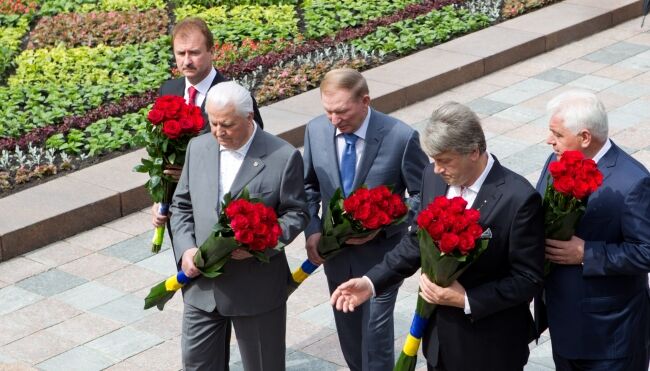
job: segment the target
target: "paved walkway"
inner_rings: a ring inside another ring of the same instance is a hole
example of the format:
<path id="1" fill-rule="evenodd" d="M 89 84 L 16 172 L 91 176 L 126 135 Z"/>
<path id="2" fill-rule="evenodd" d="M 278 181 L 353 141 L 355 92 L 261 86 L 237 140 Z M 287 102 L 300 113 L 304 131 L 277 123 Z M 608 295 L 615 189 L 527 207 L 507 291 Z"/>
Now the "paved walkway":
<path id="1" fill-rule="evenodd" d="M 168 303 L 164 311 L 142 310 L 143 300 L 151 286 L 175 271 L 172 255 L 167 241 L 162 252 L 154 256 L 149 252 L 150 218 L 145 210 L 0 264 L 0 369 L 85 370 L 180 370 L 180 331 L 182 303 L 180 294 Z M 634 19 L 611 29 L 507 68 L 396 112 L 393 114 L 420 129 L 432 110 L 444 101 L 453 100 L 467 104 L 481 115 L 488 138 L 488 148 L 504 164 L 535 182 L 549 150 L 544 141 L 547 132 L 544 108 L 549 98 L 564 90 L 577 87 L 597 91 L 610 113 L 610 134 L 614 141 L 650 168 L 650 35 L 648 28 L 640 29 L 640 19 Z M 289 298 L 287 332 L 287 370 L 346 370 L 338 345 L 324 274 L 320 269 Z M 402 285 L 395 310 L 396 332 L 395 349 L 399 351 L 408 328 L 416 300 L 417 280 L 413 276 Z M 546 335 L 537 346 L 533 343 L 527 371 L 553 369 L 549 341 Z M 299 265 L 304 259 L 303 238 L 286 247 L 291 268 Z M 232 370 L 242 369 L 234 339 L 231 348 Z M 426 369 L 421 357 L 419 370 Z"/>

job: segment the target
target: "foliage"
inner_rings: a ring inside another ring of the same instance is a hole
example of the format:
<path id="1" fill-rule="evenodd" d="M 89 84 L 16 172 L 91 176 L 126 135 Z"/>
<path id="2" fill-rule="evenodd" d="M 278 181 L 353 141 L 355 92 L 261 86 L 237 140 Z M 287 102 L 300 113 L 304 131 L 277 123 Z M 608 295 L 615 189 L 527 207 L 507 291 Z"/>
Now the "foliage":
<path id="1" fill-rule="evenodd" d="M 26 50 L 16 58 L 17 67 L 15 74 L 8 79 L 8 85 L 0 89 L 0 136 L 16 137 L 35 128 L 51 124 L 65 116 L 82 113 L 105 102 L 115 101 L 124 96 L 138 94 L 158 87 L 169 75 L 168 57 L 170 53 L 168 39 L 163 38 L 149 43 L 112 48 L 101 45 L 95 48 L 84 47 L 69 49 L 58 47 L 51 49 Z"/>
<path id="2" fill-rule="evenodd" d="M 504 0 L 502 11 L 502 17 L 506 19 L 514 17 L 524 13 L 530 10 L 538 8 L 559 1 L 557 0 Z"/>
<path id="3" fill-rule="evenodd" d="M 471 13 L 480 13 L 485 15 L 489 18 L 491 22 L 495 22 L 500 18 L 503 0 L 466 0 L 461 6 L 468 9 Z"/>
<path id="4" fill-rule="evenodd" d="M 254 5 L 267 6 L 271 5 L 292 4 L 296 4 L 299 0 L 172 0 L 172 1 L 176 7 L 181 7 L 191 5 L 198 5 L 207 8 L 218 6 L 226 6 L 230 7 L 240 5 Z"/>
<path id="5" fill-rule="evenodd" d="M 393 13 L 398 10 L 403 9 L 406 5 L 418 2 L 418 0 L 378 0 L 374 1 L 358 0 L 305 0 L 303 4 L 304 16 L 306 25 L 305 36 L 308 38 L 315 38 L 334 34 L 342 28 L 359 26 L 369 20 Z"/>
<path id="6" fill-rule="evenodd" d="M 61 13 L 68 13 L 73 12 L 86 13 L 96 11 L 122 11 L 137 10 L 160 9 L 165 9 L 166 5 L 165 0 L 102 0 L 98 1 L 94 0 L 42 0 L 41 7 L 39 11 L 40 15 L 49 16 Z"/>
<path id="7" fill-rule="evenodd" d="M 249 38 L 244 38 L 239 45 L 234 43 L 225 42 L 216 44 L 214 48 L 214 53 L 213 64 L 218 68 L 231 64 L 247 60 L 251 58 L 264 55 L 272 51 L 280 51 L 291 45 L 292 41 L 283 39 L 268 40 L 256 41 Z M 302 40 L 300 36 L 294 42 L 298 43 Z"/>
<path id="8" fill-rule="evenodd" d="M 35 13 L 38 5 L 36 1 L 20 0 L 0 0 L 0 26 L 13 27 L 18 26 L 18 22 L 21 20 L 25 20 L 28 22 Z"/>
<path id="9" fill-rule="evenodd" d="M 223 42 L 238 43 L 247 38 L 255 40 L 263 40 L 283 38 L 295 38 L 298 34 L 297 20 L 295 16 L 294 7 L 290 5 L 273 5 L 269 6 L 247 5 L 240 5 L 229 8 L 222 6 L 210 8 L 191 5 L 175 9 L 174 13 L 177 21 L 191 16 L 195 16 L 204 19 L 213 33 L 217 42 Z"/>
<path id="10" fill-rule="evenodd" d="M 28 23 L 26 19 L 22 18 L 17 23 L 16 27 L 0 27 L 0 76 L 12 65 L 12 61 L 15 54 L 20 48 L 21 40 L 22 37 L 28 29 Z"/>
<path id="11" fill-rule="evenodd" d="M 165 35 L 169 21 L 165 11 L 157 9 L 144 12 L 130 11 L 121 12 L 85 13 L 65 13 L 50 17 L 42 17 L 30 35 L 28 47 L 32 49 L 63 44 L 68 47 L 81 46 L 95 46 L 101 44 L 112 46 L 140 43 L 154 40 Z"/>
<path id="12" fill-rule="evenodd" d="M 423 16 L 394 23 L 388 26 L 379 27 L 375 32 L 361 39 L 352 40 L 351 44 L 365 51 L 379 50 L 386 53 L 404 54 L 427 45 L 434 45 L 449 40 L 452 36 L 469 32 L 485 27 L 490 23 L 486 15 L 480 14 L 473 14 L 463 8 L 457 9 L 449 6 L 439 10 L 435 10 Z"/>

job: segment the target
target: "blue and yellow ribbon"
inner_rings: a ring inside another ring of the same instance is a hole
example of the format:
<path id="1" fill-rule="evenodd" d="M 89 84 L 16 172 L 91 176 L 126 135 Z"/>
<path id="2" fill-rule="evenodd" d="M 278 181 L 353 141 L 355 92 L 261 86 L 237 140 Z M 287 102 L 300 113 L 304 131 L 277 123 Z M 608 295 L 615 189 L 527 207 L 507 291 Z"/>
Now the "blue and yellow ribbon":
<path id="1" fill-rule="evenodd" d="M 187 277 L 182 270 L 175 275 L 169 277 L 169 278 L 153 287 L 148 295 L 145 299 L 145 304 L 144 309 L 148 309 L 156 305 L 161 311 L 167 301 L 169 301 L 178 290 L 191 281 L 191 278 Z"/>
<path id="2" fill-rule="evenodd" d="M 162 226 L 156 227 L 154 233 L 152 240 L 152 253 L 158 253 L 162 246 L 164 237 L 165 227 L 163 224 Z M 170 204 L 168 203 L 159 203 L 159 214 L 164 215 L 168 215 Z"/>
<path id="3" fill-rule="evenodd" d="M 416 312 L 414 315 L 411 326 L 401 353 L 393 370 L 396 371 L 411 371 L 415 370 L 417 359 L 417 353 L 422 340 L 423 333 L 427 325 L 428 320 L 422 317 Z"/>
<path id="4" fill-rule="evenodd" d="M 318 268 L 318 265 L 312 264 L 307 258 L 292 274 L 292 278 L 293 282 L 289 285 L 288 290 L 289 295 L 306 279 Z"/>

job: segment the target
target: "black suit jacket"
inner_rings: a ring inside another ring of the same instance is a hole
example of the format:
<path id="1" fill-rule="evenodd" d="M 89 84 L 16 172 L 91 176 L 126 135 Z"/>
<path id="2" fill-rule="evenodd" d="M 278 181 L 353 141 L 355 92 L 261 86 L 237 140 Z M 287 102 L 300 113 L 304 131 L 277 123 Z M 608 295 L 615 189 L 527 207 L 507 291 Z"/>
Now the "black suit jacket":
<path id="1" fill-rule="evenodd" d="M 541 198 L 527 180 L 500 165 L 496 158 L 494 164 L 483 184 L 472 207 L 480 210 L 480 226 L 490 229 L 493 235 L 485 252 L 464 273 L 458 280 L 466 289 L 472 314 L 467 316 L 461 308 L 440 305 L 429 321 L 423 339 L 423 351 L 429 363 L 434 366 L 441 362 L 447 371 L 470 370 L 521 370 L 528 358 L 528 344 L 534 337 L 534 326 L 528 303 L 541 288 L 543 277 L 544 240 Z M 415 273 L 421 265 L 420 254 L 416 233 L 414 226 L 396 248 L 387 254 L 382 262 L 366 274 L 373 282 L 378 293 L 398 281 Z M 429 165 L 424 171 L 421 192 L 423 209 L 437 196 L 446 195 L 448 185 L 433 170 L 433 165 Z"/>
<path id="2" fill-rule="evenodd" d="M 185 80 L 184 76 L 179 78 L 165 81 L 159 90 L 159 96 L 167 95 L 184 96 L 185 90 Z M 255 122 L 263 129 L 263 122 L 256 101 L 253 96 L 254 118 Z M 210 131 L 208 118 L 205 109 L 206 102 L 204 99 L 201 108 L 204 118 L 205 125 L 201 133 L 205 133 Z M 211 87 L 222 82 L 228 81 L 230 80 L 217 71 L 216 76 L 211 83 Z"/>

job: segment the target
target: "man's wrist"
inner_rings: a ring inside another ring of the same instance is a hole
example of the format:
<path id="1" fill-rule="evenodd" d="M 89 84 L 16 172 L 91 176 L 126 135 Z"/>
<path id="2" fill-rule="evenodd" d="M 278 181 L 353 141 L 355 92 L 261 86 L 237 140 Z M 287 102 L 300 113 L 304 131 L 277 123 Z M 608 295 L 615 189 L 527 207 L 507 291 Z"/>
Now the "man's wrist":
<path id="1" fill-rule="evenodd" d="M 376 293 L 373 282 L 370 279 L 370 278 L 364 275 L 363 277 L 362 275 L 362 279 L 365 279 L 368 283 L 371 289 L 372 293 L 372 298 L 376 297 Z"/>

